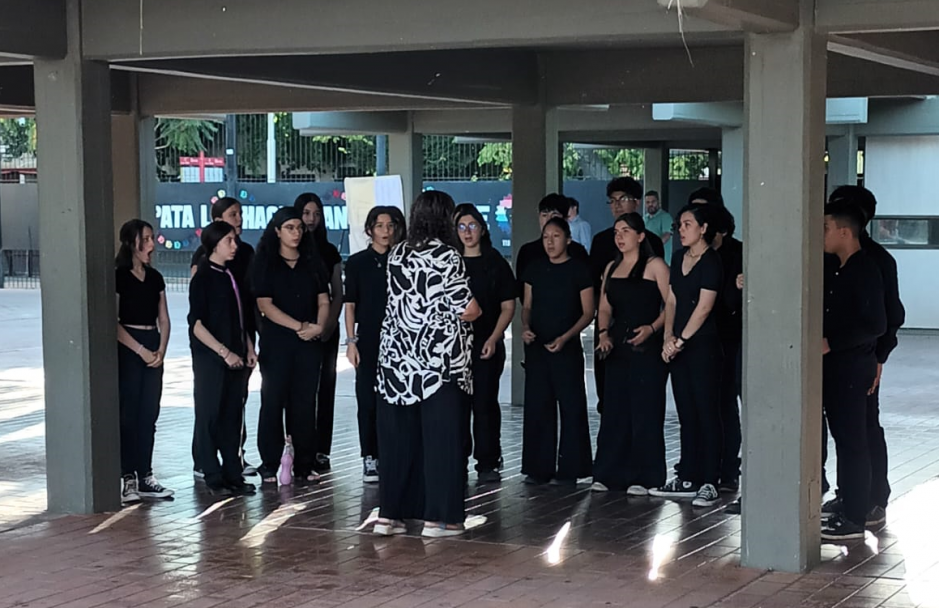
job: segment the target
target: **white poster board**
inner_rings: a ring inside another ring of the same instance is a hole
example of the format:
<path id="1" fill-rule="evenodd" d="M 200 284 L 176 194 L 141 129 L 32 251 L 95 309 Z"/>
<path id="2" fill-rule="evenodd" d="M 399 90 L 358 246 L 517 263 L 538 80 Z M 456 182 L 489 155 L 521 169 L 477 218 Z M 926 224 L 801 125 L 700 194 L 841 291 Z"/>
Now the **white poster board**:
<path id="1" fill-rule="evenodd" d="M 388 176 L 347 178 L 344 181 L 345 199 L 348 215 L 349 239 L 349 254 L 351 255 L 367 248 L 369 242 L 364 228 L 368 213 L 374 206 L 395 206 L 404 211 L 403 187 L 401 178 L 398 174 Z"/>

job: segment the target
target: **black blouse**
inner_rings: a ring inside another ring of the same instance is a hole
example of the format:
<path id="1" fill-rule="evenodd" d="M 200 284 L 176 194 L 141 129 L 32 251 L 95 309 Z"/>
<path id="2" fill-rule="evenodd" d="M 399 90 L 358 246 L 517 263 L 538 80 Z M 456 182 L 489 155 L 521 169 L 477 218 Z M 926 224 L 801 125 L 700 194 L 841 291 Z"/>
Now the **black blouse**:
<path id="1" fill-rule="evenodd" d="M 516 294 L 516 282 L 510 266 L 496 249 L 486 248 L 479 257 L 463 257 L 470 280 L 471 290 L 483 314 L 473 323 L 474 343 L 474 352 L 478 353 L 492 334 L 498 323 L 503 302 L 515 300 Z"/>
<path id="2" fill-rule="evenodd" d="M 194 356 L 198 353 L 216 355 L 194 335 L 195 322 L 201 321 L 203 326 L 220 342 L 232 352 L 242 357 L 246 355 L 247 349 L 246 330 L 248 318 L 252 316 L 252 311 L 239 306 L 240 289 L 236 295 L 237 280 L 233 286 L 234 273 L 226 272 L 226 267 L 207 261 L 201 263 L 189 286 L 189 297 L 190 309 L 188 317 L 191 350 Z"/>
<path id="3" fill-rule="evenodd" d="M 671 289 L 675 296 L 676 302 L 675 316 L 673 324 L 673 336 L 679 339 L 700 300 L 701 289 L 713 291 L 718 295 L 721 290 L 723 273 L 721 259 L 717 252 L 709 247 L 686 276 L 682 271 L 682 265 L 686 249 L 673 257 L 670 278 Z M 715 304 L 695 336 L 716 336 L 718 332 L 716 320 L 719 303 L 715 300 Z"/>
<path id="4" fill-rule="evenodd" d="M 344 302 L 355 304 L 356 335 L 359 339 L 359 346 L 368 349 L 377 354 L 381 327 L 385 314 L 388 287 L 387 282 L 387 270 L 388 252 L 380 254 L 370 247 L 351 256 L 346 263 L 345 272 L 345 285 Z"/>
<path id="5" fill-rule="evenodd" d="M 547 257 L 531 263 L 522 279 L 524 283 L 530 285 L 532 294 L 531 305 L 530 329 L 536 336 L 536 344 L 542 345 L 550 343 L 573 327 L 583 315 L 581 292 L 593 286 L 588 261 L 581 257 L 570 257 L 567 261 L 558 264 L 552 263 Z M 579 339 L 572 342 L 580 343 Z"/>
<path id="6" fill-rule="evenodd" d="M 125 325 L 152 326 L 156 325 L 159 310 L 160 294 L 165 291 L 165 284 L 164 279 L 158 271 L 145 265 L 145 274 L 143 282 L 136 278 L 129 268 L 116 268 L 116 292 L 119 296 L 118 322 Z"/>
<path id="7" fill-rule="evenodd" d="M 328 292 L 327 285 L 319 260 L 300 258 L 292 269 L 278 254 L 274 260 L 267 260 L 261 257 L 256 260 L 253 276 L 254 294 L 256 298 L 271 298 L 274 305 L 283 312 L 300 322 L 316 323 L 318 314 L 318 295 Z M 262 316 L 261 328 L 262 342 L 285 344 L 300 340 L 295 330 L 281 326 Z"/>

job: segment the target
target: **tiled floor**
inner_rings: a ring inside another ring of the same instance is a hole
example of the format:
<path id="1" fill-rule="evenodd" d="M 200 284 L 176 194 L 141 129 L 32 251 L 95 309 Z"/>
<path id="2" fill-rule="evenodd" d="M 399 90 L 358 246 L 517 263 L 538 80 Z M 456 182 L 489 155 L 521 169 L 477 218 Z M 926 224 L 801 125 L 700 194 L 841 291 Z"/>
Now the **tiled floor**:
<path id="1" fill-rule="evenodd" d="M 37 292 L 0 291 L 0 331 L 5 338 L 0 357 L 0 608 L 26 607 L 165 606 L 209 607 L 288 606 L 472 606 L 789 607 L 874 607 L 939 606 L 939 530 L 933 515 L 939 494 L 939 417 L 934 415 L 934 387 L 939 386 L 939 371 L 934 364 L 939 338 L 904 336 L 885 373 L 883 397 L 894 490 L 887 529 L 847 547 L 823 545 L 823 564 L 807 576 L 763 572 L 739 567 L 739 521 L 718 509 L 692 510 L 690 505 L 590 493 L 583 485 L 572 491 L 556 487 L 532 488 L 519 483 L 521 411 L 504 407 L 505 480 L 500 485 L 478 486 L 471 477 L 468 511 L 487 516 L 487 523 L 460 539 L 426 541 L 416 536 L 387 539 L 356 531 L 377 504 L 377 489 L 361 484 L 350 370 L 341 372 L 332 473 L 319 485 L 269 490 L 249 498 L 221 499 L 208 496 L 191 477 L 188 444 L 192 425 L 191 384 L 184 331 L 185 296 L 169 296 L 176 329 L 171 347 L 155 459 L 158 476 L 177 491 L 176 500 L 150 503 L 99 516 L 54 518 L 45 515 L 41 361 Z M 675 419 L 669 415 L 670 461 L 677 455 Z M 257 393 L 249 404 L 249 419 L 256 417 Z"/>

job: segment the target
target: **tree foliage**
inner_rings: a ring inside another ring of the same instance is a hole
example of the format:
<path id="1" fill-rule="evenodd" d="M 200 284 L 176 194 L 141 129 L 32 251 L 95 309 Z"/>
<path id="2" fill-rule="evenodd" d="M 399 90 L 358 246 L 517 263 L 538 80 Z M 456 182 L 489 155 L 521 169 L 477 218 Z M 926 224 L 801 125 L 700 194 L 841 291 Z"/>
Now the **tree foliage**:
<path id="1" fill-rule="evenodd" d="M 34 155 L 36 150 L 36 124 L 34 118 L 20 118 L 0 119 L 0 144 L 4 149 L 4 155 L 10 158 L 17 158 L 27 155 Z"/>
<path id="2" fill-rule="evenodd" d="M 173 149 L 183 155 L 191 156 L 208 150 L 208 143 L 212 141 L 219 131 L 220 124 L 214 121 L 206 120 L 197 120 L 166 118 L 158 118 L 156 122 L 156 150 Z"/>

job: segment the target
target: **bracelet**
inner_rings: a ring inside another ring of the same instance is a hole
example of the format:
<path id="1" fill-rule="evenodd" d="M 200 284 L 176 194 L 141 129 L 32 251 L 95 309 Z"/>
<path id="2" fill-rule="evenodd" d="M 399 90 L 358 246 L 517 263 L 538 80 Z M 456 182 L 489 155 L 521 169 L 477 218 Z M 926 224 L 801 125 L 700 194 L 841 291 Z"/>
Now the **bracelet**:
<path id="1" fill-rule="evenodd" d="M 358 340 L 358 336 L 351 336 L 350 338 L 349 336 L 345 342 L 345 346 L 357 344 Z"/>
<path id="2" fill-rule="evenodd" d="M 303 322 L 301 322 L 300 326 L 297 331 L 297 332 L 302 331 L 304 328 L 305 323 Z"/>
<path id="3" fill-rule="evenodd" d="M 138 355 L 140 354 L 144 347 L 142 344 L 139 344 L 137 350 L 136 348 L 135 354 Z"/>
<path id="4" fill-rule="evenodd" d="M 223 354 L 224 351 L 229 350 L 224 346 L 222 346 L 218 351 L 219 356 L 223 358 L 223 359 L 227 357 L 227 354 Z"/>
<path id="5" fill-rule="evenodd" d="M 652 330 L 652 332 L 654 335 L 657 331 L 654 325 L 655 324 L 649 324 L 649 326 Z"/>
<path id="6" fill-rule="evenodd" d="M 603 328 L 598 331 L 598 335 L 602 335 L 604 333 L 609 332 L 609 328 L 607 327 L 608 328 Z"/>

